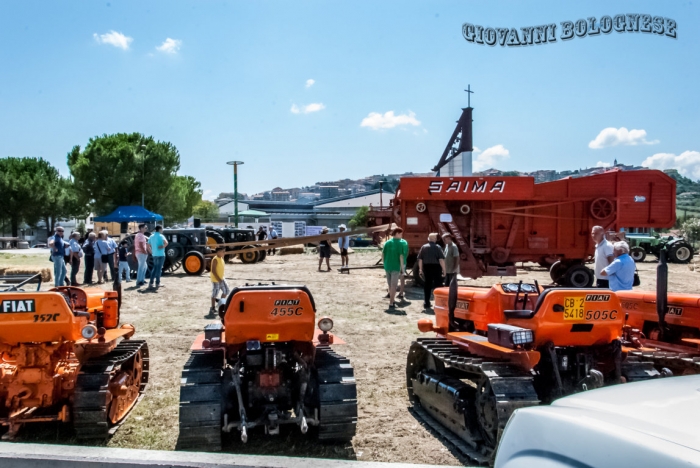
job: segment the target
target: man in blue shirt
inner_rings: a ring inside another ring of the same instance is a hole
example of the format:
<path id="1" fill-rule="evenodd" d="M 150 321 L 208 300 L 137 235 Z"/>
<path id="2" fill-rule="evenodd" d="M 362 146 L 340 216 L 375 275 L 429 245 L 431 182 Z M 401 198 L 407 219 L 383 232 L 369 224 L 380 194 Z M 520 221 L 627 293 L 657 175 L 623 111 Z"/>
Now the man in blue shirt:
<path id="1" fill-rule="evenodd" d="M 636 268 L 634 260 L 629 255 L 629 247 L 626 242 L 621 241 L 613 244 L 615 260 L 601 271 L 600 275 L 609 279 L 609 286 L 612 291 L 629 290 L 633 289 L 634 275 Z"/>
<path id="2" fill-rule="evenodd" d="M 168 244 L 168 242 L 162 234 L 162 226 L 158 225 L 155 229 L 155 232 L 147 239 L 149 252 L 152 256 L 153 260 L 153 267 L 150 278 L 148 289 L 154 289 L 154 280 L 156 290 L 160 285 L 160 280 L 165 258 L 165 250 Z"/>
<path id="3" fill-rule="evenodd" d="M 117 244 L 112 237 L 111 238 L 106 230 L 104 231 L 106 238 L 108 250 L 108 263 L 110 274 L 113 280 L 117 277 L 117 267 L 118 263 L 114 260 L 117 258 L 117 252 L 118 248 Z"/>
<path id="4" fill-rule="evenodd" d="M 55 230 L 55 234 L 49 238 L 48 243 L 51 250 L 51 259 L 54 264 L 54 275 L 55 287 L 63 286 L 64 284 L 67 270 L 65 262 L 65 250 L 66 244 L 63 239 L 64 228 L 58 225 Z"/>

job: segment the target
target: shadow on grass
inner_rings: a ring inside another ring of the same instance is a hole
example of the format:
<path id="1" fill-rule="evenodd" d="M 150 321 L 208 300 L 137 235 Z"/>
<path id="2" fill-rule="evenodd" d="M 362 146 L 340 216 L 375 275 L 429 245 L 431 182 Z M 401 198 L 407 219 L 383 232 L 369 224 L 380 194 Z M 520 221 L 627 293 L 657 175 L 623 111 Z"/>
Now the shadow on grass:
<path id="1" fill-rule="evenodd" d="M 442 436 L 439 432 L 434 429 L 421 418 L 411 406 L 406 409 L 415 418 L 416 422 L 420 425 L 444 445 L 447 450 L 465 466 L 479 465 L 473 460 L 466 456 L 451 443 Z"/>
<path id="2" fill-rule="evenodd" d="M 262 426 L 248 431 L 249 438 L 247 443 L 243 444 L 240 440 L 240 433 L 235 429 L 229 434 L 222 434 L 222 444 L 223 452 L 256 455 L 270 455 L 300 457 L 309 457 L 353 460 L 357 459 L 354 449 L 350 443 L 322 443 L 318 441 L 315 428 L 310 427 L 306 435 L 302 435 L 298 427 L 290 425 L 282 425 L 280 429 L 280 434 L 275 436 L 266 435 Z"/>
<path id="3" fill-rule="evenodd" d="M 395 309 L 387 308 L 384 312 L 387 314 L 392 315 L 401 316 L 405 316 L 408 314 L 404 311 L 399 309 Z"/>

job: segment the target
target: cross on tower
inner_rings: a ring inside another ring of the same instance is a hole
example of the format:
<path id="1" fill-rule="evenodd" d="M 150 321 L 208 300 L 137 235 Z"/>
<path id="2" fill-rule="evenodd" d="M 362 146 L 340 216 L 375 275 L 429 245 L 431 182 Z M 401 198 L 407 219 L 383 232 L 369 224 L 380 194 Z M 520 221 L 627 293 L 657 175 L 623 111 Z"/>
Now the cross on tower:
<path id="1" fill-rule="evenodd" d="M 468 89 L 463 91 L 468 92 L 468 107 L 472 107 L 470 105 L 470 94 L 474 93 L 474 92 L 470 90 L 470 85 L 468 85 Z"/>

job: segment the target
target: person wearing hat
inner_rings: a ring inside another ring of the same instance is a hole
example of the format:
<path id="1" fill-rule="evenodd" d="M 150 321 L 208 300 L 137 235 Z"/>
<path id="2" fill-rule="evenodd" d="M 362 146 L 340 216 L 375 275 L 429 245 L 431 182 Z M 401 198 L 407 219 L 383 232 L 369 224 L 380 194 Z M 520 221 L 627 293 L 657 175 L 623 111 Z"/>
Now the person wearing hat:
<path id="1" fill-rule="evenodd" d="M 327 271 L 331 271 L 330 263 L 331 249 L 330 241 L 324 238 L 319 244 L 318 250 L 319 252 L 319 262 L 318 271 L 322 271 L 321 268 L 324 258 L 326 259 Z M 328 234 L 329 231 L 327 227 L 324 227 L 321 233 L 321 235 Z"/>
<path id="2" fill-rule="evenodd" d="M 338 249 L 340 253 L 341 257 L 341 268 L 348 268 L 348 252 L 350 237 L 347 235 L 342 237 L 338 238 Z M 338 228 L 341 233 L 344 233 L 346 230 L 346 226 L 342 223 Z"/>
<path id="3" fill-rule="evenodd" d="M 445 261 L 445 286 L 449 286 L 453 279 L 459 272 L 459 266 L 460 256 L 458 247 L 453 241 L 451 234 L 446 232 L 441 236 L 445 245 L 444 253 Z"/>

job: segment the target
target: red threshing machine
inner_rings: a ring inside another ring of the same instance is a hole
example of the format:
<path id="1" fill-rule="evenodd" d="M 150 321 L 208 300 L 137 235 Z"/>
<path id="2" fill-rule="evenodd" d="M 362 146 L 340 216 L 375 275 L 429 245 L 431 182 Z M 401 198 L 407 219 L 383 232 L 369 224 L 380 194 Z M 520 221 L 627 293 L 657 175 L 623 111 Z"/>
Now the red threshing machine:
<path id="1" fill-rule="evenodd" d="M 484 276 L 516 276 L 515 262 L 535 262 L 549 266 L 552 280 L 563 285 L 577 287 L 590 287 L 594 279 L 593 272 L 583 264 L 595 253 L 590 233 L 593 226 L 600 225 L 608 232 L 619 232 L 620 228 L 629 226 L 662 228 L 672 227 L 675 221 L 676 182 L 659 170 L 613 171 L 577 178 L 569 178 L 536 184 L 533 177 L 405 177 L 401 179 L 395 197 L 388 208 L 370 210 L 369 225 L 380 225 L 393 222 L 402 228 L 410 248 L 408 266 L 417 269 L 415 258 L 421 245 L 425 243 L 430 232 L 451 233 L 460 251 L 461 276 L 473 278 Z"/>

